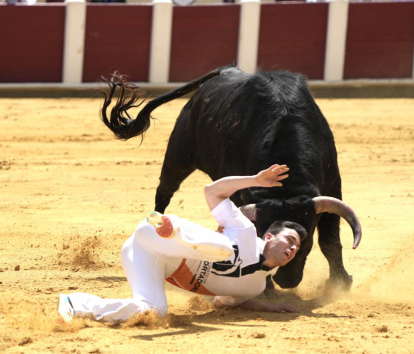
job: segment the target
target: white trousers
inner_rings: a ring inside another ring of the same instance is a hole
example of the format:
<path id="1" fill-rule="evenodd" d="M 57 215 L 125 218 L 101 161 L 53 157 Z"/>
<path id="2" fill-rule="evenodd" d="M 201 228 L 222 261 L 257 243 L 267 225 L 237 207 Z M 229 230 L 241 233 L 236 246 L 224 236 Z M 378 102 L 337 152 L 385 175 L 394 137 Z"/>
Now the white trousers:
<path id="1" fill-rule="evenodd" d="M 132 290 L 132 298 L 126 299 L 103 299 L 97 296 L 83 293 L 70 294 L 69 297 L 75 311 L 75 316 L 99 321 L 114 322 L 123 321 L 136 314 L 152 309 L 162 315 L 167 315 L 167 303 L 164 285 L 164 281 L 178 268 L 184 258 L 211 261 L 221 261 L 227 258 L 233 250 L 229 241 L 225 236 L 192 223 L 188 224 L 183 232 L 177 232 L 172 239 L 164 239 L 157 234 L 154 227 L 149 224 L 144 220 L 138 226 L 134 234 L 126 240 L 121 251 L 122 266 Z"/>

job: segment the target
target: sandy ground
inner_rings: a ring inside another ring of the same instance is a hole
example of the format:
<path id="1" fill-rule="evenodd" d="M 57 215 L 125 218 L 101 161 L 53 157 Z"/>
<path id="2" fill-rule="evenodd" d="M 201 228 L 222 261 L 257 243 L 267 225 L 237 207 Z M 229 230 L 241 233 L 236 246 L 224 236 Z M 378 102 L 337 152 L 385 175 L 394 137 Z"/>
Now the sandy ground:
<path id="1" fill-rule="evenodd" d="M 162 353 L 166 352 L 201 353 L 281 353 L 414 353 L 414 225 L 414 100 L 405 99 L 395 100 L 317 100 L 335 134 L 343 180 L 343 199 L 352 206 L 359 216 L 363 227 L 363 238 L 358 250 L 352 250 L 352 236 L 348 225 L 342 224 L 342 239 L 346 269 L 354 276 L 354 286 L 349 294 L 324 294 L 322 285 L 328 276 L 328 266 L 316 244 L 309 257 L 303 281 L 296 290 L 280 292 L 281 301 L 289 301 L 300 309 L 300 314 L 274 314 L 213 309 L 210 298 L 194 297 L 189 293 L 166 286 L 171 315 L 161 322 L 149 314 L 131 323 L 116 326 L 84 320 L 75 321 L 72 325 L 59 325 L 56 321 L 56 303 L 58 292 L 89 292 L 105 297 L 130 297 L 130 290 L 120 265 L 119 249 L 140 220 L 153 209 L 155 192 L 167 141 L 177 115 L 186 100 L 177 100 L 158 109 L 155 114 L 159 119 L 147 135 L 141 148 L 138 139 L 126 142 L 117 141 L 98 119 L 100 99 L 0 99 L 0 353 Z M 216 227 L 204 203 L 201 191 L 208 178 L 197 172 L 187 179 L 167 210 L 212 228 Z"/>

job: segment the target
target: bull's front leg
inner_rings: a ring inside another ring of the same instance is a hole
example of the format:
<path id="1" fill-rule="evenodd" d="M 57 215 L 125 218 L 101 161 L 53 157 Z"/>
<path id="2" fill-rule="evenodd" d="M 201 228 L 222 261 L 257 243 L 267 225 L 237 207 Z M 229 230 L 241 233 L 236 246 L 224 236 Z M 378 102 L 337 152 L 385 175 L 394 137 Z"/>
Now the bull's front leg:
<path id="1" fill-rule="evenodd" d="M 271 300 L 277 300 L 279 297 L 276 291 L 274 284 L 270 275 L 269 274 L 266 278 L 266 286 L 264 292 L 266 299 Z"/>
<path id="2" fill-rule="evenodd" d="M 330 287 L 334 286 L 346 291 L 350 290 L 353 281 L 352 276 L 348 274 L 343 265 L 342 248 L 339 233 L 339 227 L 340 219 L 338 215 L 325 213 L 321 217 L 318 224 L 319 238 L 319 244 L 322 252 L 328 261 L 329 267 L 329 278 L 326 285 Z"/>

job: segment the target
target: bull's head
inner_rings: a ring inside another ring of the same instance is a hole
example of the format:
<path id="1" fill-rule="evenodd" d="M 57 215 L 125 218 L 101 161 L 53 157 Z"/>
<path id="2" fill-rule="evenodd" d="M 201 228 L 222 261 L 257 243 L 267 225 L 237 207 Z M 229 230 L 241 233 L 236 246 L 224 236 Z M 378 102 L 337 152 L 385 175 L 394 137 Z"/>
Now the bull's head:
<path id="1" fill-rule="evenodd" d="M 284 200 L 273 199 L 261 202 L 257 204 L 250 204 L 240 208 L 244 215 L 255 222 L 259 236 L 263 235 L 272 222 L 276 220 L 284 220 L 296 222 L 304 226 L 308 233 L 308 237 L 302 242 L 300 250 L 292 261 L 286 265 L 279 268 L 274 278 L 275 282 L 283 288 L 289 288 L 297 286 L 303 278 L 303 271 L 307 256 L 312 248 L 313 240 L 312 236 L 314 231 L 320 214 L 325 212 L 335 214 L 339 217 L 343 217 L 349 224 L 353 230 L 354 238 L 353 248 L 355 249 L 360 242 L 362 233 L 360 224 L 356 215 L 350 207 L 339 199 L 328 197 L 319 197 L 311 198 L 302 196 Z"/>

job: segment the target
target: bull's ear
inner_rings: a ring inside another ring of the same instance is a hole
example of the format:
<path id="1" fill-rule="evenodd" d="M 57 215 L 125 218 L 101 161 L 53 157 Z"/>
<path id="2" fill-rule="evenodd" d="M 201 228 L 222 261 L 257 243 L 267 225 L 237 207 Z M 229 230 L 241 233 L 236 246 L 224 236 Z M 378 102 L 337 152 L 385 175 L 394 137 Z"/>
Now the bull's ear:
<path id="1" fill-rule="evenodd" d="M 242 206 L 239 208 L 242 213 L 250 220 L 252 221 L 256 221 L 256 212 L 257 214 L 256 204 L 247 204 L 249 205 Z"/>

